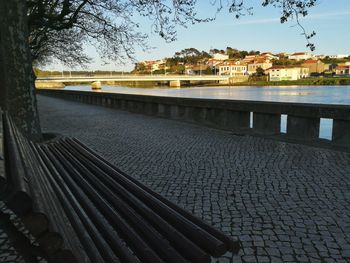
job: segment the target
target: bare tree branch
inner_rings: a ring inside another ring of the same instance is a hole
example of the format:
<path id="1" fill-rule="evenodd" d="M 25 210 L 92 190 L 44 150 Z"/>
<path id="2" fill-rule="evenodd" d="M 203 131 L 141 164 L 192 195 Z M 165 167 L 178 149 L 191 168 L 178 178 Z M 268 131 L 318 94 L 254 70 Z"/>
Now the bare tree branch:
<path id="1" fill-rule="evenodd" d="M 213 21 L 219 11 L 227 7 L 229 12 L 233 14 L 234 18 L 252 14 L 252 7 L 246 6 L 246 0 L 208 0 L 215 10 L 212 17 L 199 18 L 196 11 L 200 4 L 198 0 L 56 0 L 52 1 L 46 0 L 27 0 L 30 37 L 29 41 L 35 63 L 48 63 L 53 59 L 57 59 L 68 65 L 82 65 L 89 62 L 89 57 L 84 53 L 83 46 L 87 43 L 93 43 L 101 57 L 107 61 L 120 62 L 127 58 L 133 58 L 136 46 L 147 50 L 147 34 L 140 32 L 137 16 L 145 17 L 152 22 L 152 30 L 168 42 L 176 40 L 178 26 L 186 27 L 191 24 Z M 261 0 L 262 7 L 271 6 L 281 10 L 281 24 L 294 19 L 300 28 L 309 48 L 314 51 L 315 45 L 309 41 L 316 33 L 308 34 L 300 22 L 299 18 L 307 15 L 309 9 L 315 5 L 318 0 Z"/>

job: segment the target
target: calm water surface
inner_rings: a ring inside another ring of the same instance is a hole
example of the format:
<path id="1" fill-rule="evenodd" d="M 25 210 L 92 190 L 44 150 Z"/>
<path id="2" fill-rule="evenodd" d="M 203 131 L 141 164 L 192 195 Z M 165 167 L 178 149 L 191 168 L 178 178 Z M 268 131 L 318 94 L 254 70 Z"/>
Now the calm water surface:
<path id="1" fill-rule="evenodd" d="M 147 88 L 119 86 L 103 86 L 101 91 L 104 92 L 131 94 L 165 96 L 177 97 L 198 98 L 227 99 L 240 100 L 270 101 L 277 102 L 315 103 L 320 104 L 333 104 L 350 105 L 350 86 L 284 86 L 278 87 L 274 86 L 260 87 L 245 86 L 209 87 L 172 88 L 166 87 L 147 87 Z M 331 139 L 332 120 L 325 119 L 321 119 L 320 138 Z M 74 90 L 91 91 L 90 86 L 67 86 L 65 90 Z M 282 116 L 281 131 L 286 132 L 286 116 Z"/>

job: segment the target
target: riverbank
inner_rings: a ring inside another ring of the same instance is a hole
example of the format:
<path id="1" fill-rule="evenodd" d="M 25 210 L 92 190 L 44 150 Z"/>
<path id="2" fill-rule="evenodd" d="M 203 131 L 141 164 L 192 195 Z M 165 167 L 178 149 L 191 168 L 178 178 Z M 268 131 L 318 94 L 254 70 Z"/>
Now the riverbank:
<path id="1" fill-rule="evenodd" d="M 350 77 L 338 78 L 331 77 L 329 78 L 308 78 L 296 80 L 286 81 L 251 81 L 233 84 L 233 86 L 293 86 L 297 85 L 308 86 L 321 86 L 340 85 L 338 86 L 350 85 Z"/>
<path id="2" fill-rule="evenodd" d="M 350 77 L 328 77 L 326 78 L 308 78 L 296 80 L 286 81 L 278 81 L 256 80 L 251 80 L 242 82 L 232 83 L 206 82 L 208 81 L 184 81 L 180 86 L 189 88 L 194 87 L 212 87 L 239 86 L 304 86 L 350 86 Z M 167 81 L 105 81 L 101 80 L 102 85 L 113 86 L 121 86 L 141 88 L 149 88 L 169 86 Z M 79 86 L 86 85 L 86 82 L 78 82 L 80 81 L 64 83 L 46 81 L 44 82 L 40 82 L 36 81 L 36 88 L 40 89 L 43 88 L 63 88 L 66 86 Z"/>

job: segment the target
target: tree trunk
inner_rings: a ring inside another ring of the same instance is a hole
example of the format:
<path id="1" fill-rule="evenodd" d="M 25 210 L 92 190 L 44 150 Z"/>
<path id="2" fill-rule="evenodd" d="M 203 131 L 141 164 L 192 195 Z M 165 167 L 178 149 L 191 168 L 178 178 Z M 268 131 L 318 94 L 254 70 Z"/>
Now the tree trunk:
<path id="1" fill-rule="evenodd" d="M 35 94 L 35 88 L 34 84 L 35 78 L 33 73 L 31 56 L 28 41 L 28 28 L 26 10 L 26 1 L 22 0 L 0 0 L 0 85 L 1 107 L 9 112 L 13 118 L 16 124 L 24 134 L 30 139 L 37 140 L 41 139 L 41 132 Z"/>

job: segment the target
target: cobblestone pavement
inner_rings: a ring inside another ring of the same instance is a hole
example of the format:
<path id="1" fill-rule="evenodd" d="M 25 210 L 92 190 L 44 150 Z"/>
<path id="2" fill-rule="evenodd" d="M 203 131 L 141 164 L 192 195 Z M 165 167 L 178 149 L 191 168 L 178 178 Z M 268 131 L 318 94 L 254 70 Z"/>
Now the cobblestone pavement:
<path id="1" fill-rule="evenodd" d="M 350 262 L 350 154 L 247 136 L 237 136 L 228 132 L 203 127 L 176 121 L 146 116 L 90 105 L 39 96 L 39 105 L 43 130 L 77 137 L 114 164 L 171 200 L 241 241 L 242 249 L 239 256 L 233 259 L 239 262 Z"/>

